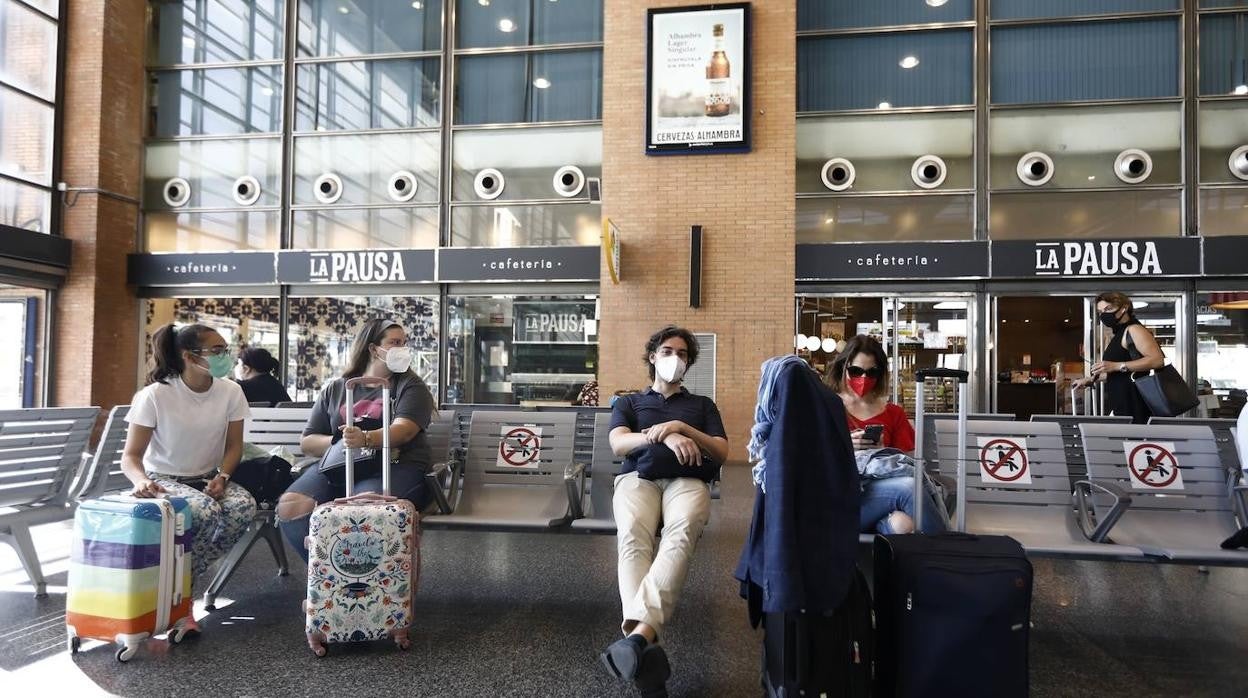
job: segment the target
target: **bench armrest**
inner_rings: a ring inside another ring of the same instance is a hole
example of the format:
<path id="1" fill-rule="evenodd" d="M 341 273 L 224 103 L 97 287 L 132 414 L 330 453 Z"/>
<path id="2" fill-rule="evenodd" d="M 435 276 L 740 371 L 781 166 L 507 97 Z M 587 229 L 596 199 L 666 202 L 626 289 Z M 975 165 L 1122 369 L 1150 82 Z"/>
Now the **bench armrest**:
<path id="1" fill-rule="evenodd" d="M 1130 495 L 1120 487 L 1113 483 L 1103 482 L 1093 482 L 1089 480 L 1076 481 L 1073 496 L 1079 525 L 1083 533 L 1089 540 L 1099 543 L 1106 542 L 1109 532 L 1129 507 L 1132 501 Z M 1094 508 L 1089 500 L 1094 489 L 1115 497 L 1115 504 L 1101 522 L 1097 522 Z"/>
<path id="2" fill-rule="evenodd" d="M 586 467 L 584 463 L 573 462 L 569 464 L 564 473 L 564 479 L 567 492 L 570 513 L 573 519 L 579 519 L 584 517 L 583 505 Z"/>
<path id="3" fill-rule="evenodd" d="M 453 510 L 447 495 L 449 482 L 443 478 L 454 478 L 453 464 L 449 463 L 434 463 L 425 477 L 425 483 L 432 495 L 433 501 L 439 514 L 451 514 Z"/>
<path id="4" fill-rule="evenodd" d="M 722 494 L 721 491 L 721 478 L 717 477 L 709 482 L 710 496 L 712 500 L 716 500 L 721 499 Z"/>
<path id="5" fill-rule="evenodd" d="M 1232 487 L 1234 503 L 1238 504 L 1240 519 L 1242 525 L 1248 526 L 1248 484 L 1239 484 Z"/>

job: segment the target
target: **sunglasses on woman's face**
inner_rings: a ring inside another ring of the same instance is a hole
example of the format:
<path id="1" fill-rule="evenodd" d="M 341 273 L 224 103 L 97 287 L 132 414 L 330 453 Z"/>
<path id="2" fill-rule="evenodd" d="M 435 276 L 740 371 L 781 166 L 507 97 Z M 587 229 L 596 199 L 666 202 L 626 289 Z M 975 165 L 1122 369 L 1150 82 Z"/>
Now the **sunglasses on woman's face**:
<path id="1" fill-rule="evenodd" d="M 879 366 L 866 369 L 851 365 L 846 368 L 846 372 L 850 377 L 859 378 L 857 377 L 869 376 L 878 379 L 883 376 L 883 371 Z"/>

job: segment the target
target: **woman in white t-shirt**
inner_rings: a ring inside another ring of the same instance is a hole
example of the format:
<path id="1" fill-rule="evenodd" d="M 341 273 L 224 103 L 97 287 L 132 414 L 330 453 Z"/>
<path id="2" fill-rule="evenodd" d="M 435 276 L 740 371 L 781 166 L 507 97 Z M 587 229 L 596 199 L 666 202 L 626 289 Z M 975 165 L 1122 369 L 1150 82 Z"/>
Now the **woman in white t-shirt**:
<path id="1" fill-rule="evenodd" d="M 149 384 L 135 395 L 126 419 L 129 424 L 121 469 L 134 485 L 133 496 L 150 499 L 164 493 L 187 499 L 195 532 L 191 550 L 194 574 L 199 575 L 238 541 L 252 521 L 257 504 L 245 489 L 229 480 L 240 460 L 243 444 L 243 423 L 250 413 L 242 388 L 227 378 L 235 362 L 223 337 L 211 328 L 197 324 L 177 328 L 171 324 L 158 329 L 152 338 L 153 368 L 148 377 Z"/>

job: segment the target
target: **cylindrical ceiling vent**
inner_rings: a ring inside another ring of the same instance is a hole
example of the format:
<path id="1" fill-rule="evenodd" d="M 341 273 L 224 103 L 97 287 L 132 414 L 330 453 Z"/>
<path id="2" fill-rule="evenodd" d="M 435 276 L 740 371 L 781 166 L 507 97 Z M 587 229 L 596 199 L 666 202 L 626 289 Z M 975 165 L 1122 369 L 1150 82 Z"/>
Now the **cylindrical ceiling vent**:
<path id="1" fill-rule="evenodd" d="M 418 181 L 415 175 L 409 171 L 398 171 L 391 175 L 387 184 L 387 193 L 389 198 L 397 202 L 407 202 L 414 198 L 417 192 L 418 186 Z"/>
<path id="2" fill-rule="evenodd" d="M 314 195 L 318 202 L 325 204 L 331 204 L 337 202 L 340 198 L 343 192 L 343 187 L 341 178 L 337 174 L 331 173 L 325 173 L 320 176 L 314 181 L 313 188 Z"/>
<path id="3" fill-rule="evenodd" d="M 191 194 L 191 189 L 188 181 L 181 177 L 175 177 L 166 181 L 162 189 L 162 195 L 164 200 L 167 205 L 173 208 L 177 208 L 185 206 L 189 201 Z"/>
<path id="4" fill-rule="evenodd" d="M 1016 171 L 1018 178 L 1025 184 L 1032 186 L 1041 186 L 1047 183 L 1052 179 L 1054 172 L 1054 164 L 1052 158 L 1043 152 L 1033 151 L 1022 156 L 1018 161 Z"/>
<path id="5" fill-rule="evenodd" d="M 1248 145 L 1242 145 L 1234 150 L 1231 154 L 1228 161 L 1228 166 L 1232 174 L 1239 179 L 1248 181 Z"/>
<path id="6" fill-rule="evenodd" d="M 856 177 L 856 171 L 851 161 L 845 158 L 838 157 L 827 160 L 822 167 L 820 175 L 822 182 L 826 188 L 832 191 L 843 191 L 851 188 Z"/>
<path id="7" fill-rule="evenodd" d="M 1143 182 L 1152 174 L 1153 162 L 1151 157 L 1147 152 L 1140 149 L 1127 149 L 1117 155 L 1114 167 L 1115 175 L 1123 182 L 1129 184 L 1138 184 Z"/>
<path id="8" fill-rule="evenodd" d="M 569 198 L 579 195 L 585 186 L 586 179 L 582 170 L 578 166 L 568 165 L 560 168 L 555 172 L 552 182 L 555 191 L 560 197 Z"/>
<path id="9" fill-rule="evenodd" d="M 504 190 L 505 184 L 505 178 L 499 170 L 492 168 L 486 168 L 477 173 L 474 180 L 474 190 L 477 196 L 482 199 L 491 200 L 498 198 Z"/>
<path id="10" fill-rule="evenodd" d="M 918 186 L 924 189 L 935 189 L 943 184 L 948 174 L 948 169 L 944 160 L 938 156 L 929 154 L 921 156 L 914 161 L 911 170 L 912 181 Z"/>
<path id="11" fill-rule="evenodd" d="M 233 185 L 233 198 L 239 205 L 246 206 L 251 206 L 257 202 L 261 194 L 261 187 L 259 182 L 255 177 L 248 175 L 237 178 Z"/>

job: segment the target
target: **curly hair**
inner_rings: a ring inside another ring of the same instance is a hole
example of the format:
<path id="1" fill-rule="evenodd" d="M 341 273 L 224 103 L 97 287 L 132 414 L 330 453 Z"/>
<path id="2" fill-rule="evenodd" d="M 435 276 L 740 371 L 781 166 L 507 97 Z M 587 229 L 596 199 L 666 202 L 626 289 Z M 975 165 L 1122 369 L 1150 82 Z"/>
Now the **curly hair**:
<path id="1" fill-rule="evenodd" d="M 655 367 L 650 361 L 650 355 L 657 352 L 662 343 L 671 338 L 676 337 L 683 339 L 687 346 L 688 359 L 687 366 L 691 367 L 696 363 L 699 352 L 699 346 L 697 340 L 689 330 L 673 325 L 668 325 L 654 333 L 646 343 L 645 352 L 642 357 L 642 361 L 646 365 L 650 379 L 655 380 Z"/>

